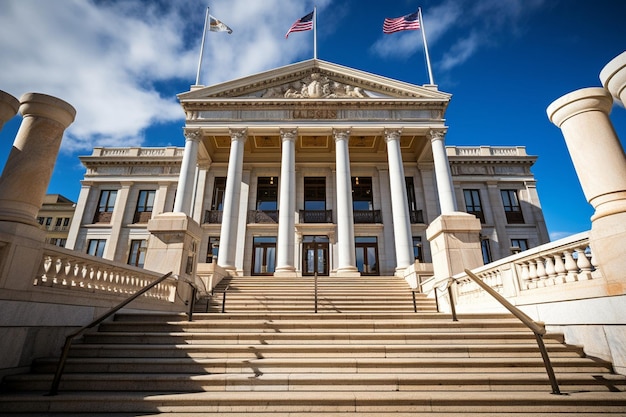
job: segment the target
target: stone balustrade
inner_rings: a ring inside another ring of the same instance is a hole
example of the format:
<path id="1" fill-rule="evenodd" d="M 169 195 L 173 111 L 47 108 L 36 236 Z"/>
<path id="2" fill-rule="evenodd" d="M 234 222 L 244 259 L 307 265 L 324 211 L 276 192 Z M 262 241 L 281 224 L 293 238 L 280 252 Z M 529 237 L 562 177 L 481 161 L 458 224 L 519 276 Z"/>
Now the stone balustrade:
<path id="1" fill-rule="evenodd" d="M 161 276 L 157 273 L 129 266 L 124 267 L 119 264 L 99 258 L 65 249 L 51 246 L 45 246 L 39 269 L 32 285 L 64 289 L 71 291 L 82 291 L 86 292 L 125 295 L 130 295 L 138 291 Z M 146 293 L 144 297 L 149 299 L 174 303 L 178 282 L 176 278 L 170 277 Z"/>
<path id="2" fill-rule="evenodd" d="M 601 279 L 600 271 L 596 268 L 589 243 L 589 234 L 586 232 L 575 235 L 528 250 L 475 269 L 474 273 L 492 288 L 507 297 L 527 296 L 543 288 L 567 285 L 579 282 Z M 482 296 L 482 290 L 464 273 L 455 276 L 457 301 L 459 304 L 472 303 L 471 299 Z"/>

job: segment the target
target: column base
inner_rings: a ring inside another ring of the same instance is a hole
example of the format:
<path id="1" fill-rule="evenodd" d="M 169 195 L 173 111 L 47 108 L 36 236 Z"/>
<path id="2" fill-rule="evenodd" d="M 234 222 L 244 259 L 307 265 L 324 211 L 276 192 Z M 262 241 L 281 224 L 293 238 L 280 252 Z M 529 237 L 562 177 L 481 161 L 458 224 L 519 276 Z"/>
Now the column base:
<path id="1" fill-rule="evenodd" d="M 359 277 L 362 275 L 361 274 L 356 267 L 345 267 L 343 268 L 339 268 L 333 272 L 332 271 L 331 276 L 342 277 Z"/>
<path id="2" fill-rule="evenodd" d="M 274 272 L 273 276 L 276 277 L 295 277 L 297 276 L 296 269 L 295 267 L 280 267 L 282 268 L 277 268 Z"/>

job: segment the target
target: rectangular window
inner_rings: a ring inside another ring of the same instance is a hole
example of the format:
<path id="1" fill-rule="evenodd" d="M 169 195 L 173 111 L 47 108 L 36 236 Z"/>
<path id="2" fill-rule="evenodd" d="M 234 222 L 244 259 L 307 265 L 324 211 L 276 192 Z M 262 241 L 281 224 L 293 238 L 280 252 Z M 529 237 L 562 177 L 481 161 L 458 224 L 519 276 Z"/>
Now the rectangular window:
<path id="1" fill-rule="evenodd" d="M 225 193 L 226 183 L 226 177 L 215 177 L 214 184 L 212 200 L 211 209 L 215 211 L 219 211 L 223 210 L 224 197 Z"/>
<path id="2" fill-rule="evenodd" d="M 47 226 L 51 226 L 52 222 L 52 217 L 47 217 L 45 220 L 45 225 Z"/>
<path id="3" fill-rule="evenodd" d="M 64 218 L 63 221 L 63 226 L 65 227 L 69 226 L 70 220 L 70 218 Z"/>
<path id="4" fill-rule="evenodd" d="M 144 266 L 146 250 L 147 250 L 147 240 L 131 240 L 129 257 L 128 260 L 128 264 L 133 266 L 142 267 Z"/>
<path id="5" fill-rule="evenodd" d="M 422 210 L 418 210 L 415 190 L 414 181 L 413 177 L 405 177 L 405 181 L 410 221 L 413 224 L 420 223 L 424 223 Z"/>
<path id="6" fill-rule="evenodd" d="M 117 194 L 117 190 L 101 190 L 100 196 L 97 209 L 94 218 L 93 223 L 110 223 L 112 214 L 114 207 Z"/>
<path id="7" fill-rule="evenodd" d="M 353 207 L 354 210 L 373 210 L 373 202 L 372 177 L 352 177 L 352 185 Z"/>
<path id="8" fill-rule="evenodd" d="M 511 239 L 511 252 L 513 253 L 517 253 L 519 252 L 528 250 L 528 243 L 527 239 Z"/>
<path id="9" fill-rule="evenodd" d="M 41 225 L 45 224 L 44 223 L 45 218 L 43 217 L 37 217 L 37 222 Z"/>
<path id="10" fill-rule="evenodd" d="M 463 190 L 466 209 L 466 213 L 474 215 L 484 224 L 485 222 L 484 213 L 482 207 L 479 190 L 475 189 L 467 189 Z"/>
<path id="11" fill-rule="evenodd" d="M 326 177 L 304 177 L 304 210 L 326 210 Z"/>
<path id="12" fill-rule="evenodd" d="M 106 243 L 106 239 L 92 239 L 88 241 L 87 254 L 89 255 L 101 257 L 103 256 L 104 250 Z"/>
<path id="13" fill-rule="evenodd" d="M 492 258 L 489 239 L 481 239 L 481 248 L 483 260 L 484 264 L 488 264 L 492 262 Z"/>
<path id="14" fill-rule="evenodd" d="M 220 238 L 219 237 L 211 236 L 213 237 L 209 237 L 206 258 L 206 263 L 211 263 L 215 260 L 216 261 L 218 256 L 219 244 Z"/>
<path id="15" fill-rule="evenodd" d="M 156 190 L 140 190 L 139 194 L 133 222 L 136 223 L 147 223 L 151 218 L 154 205 L 155 196 Z"/>
<path id="16" fill-rule="evenodd" d="M 501 190 L 501 194 L 504 208 L 507 220 L 507 223 L 513 224 L 517 224 L 524 223 L 524 221 L 522 213 L 517 194 L 517 190 Z"/>
<path id="17" fill-rule="evenodd" d="M 260 211 L 274 211 L 278 210 L 278 177 L 258 177 L 257 194 L 257 200 L 256 209 Z"/>
<path id="18" fill-rule="evenodd" d="M 58 227 L 62 226 L 62 224 L 63 218 L 57 218 L 56 221 L 55 226 Z"/>
<path id="19" fill-rule="evenodd" d="M 412 239 L 413 243 L 413 247 L 414 257 L 416 261 L 423 262 L 423 258 L 422 241 L 420 236 L 414 236 Z"/>

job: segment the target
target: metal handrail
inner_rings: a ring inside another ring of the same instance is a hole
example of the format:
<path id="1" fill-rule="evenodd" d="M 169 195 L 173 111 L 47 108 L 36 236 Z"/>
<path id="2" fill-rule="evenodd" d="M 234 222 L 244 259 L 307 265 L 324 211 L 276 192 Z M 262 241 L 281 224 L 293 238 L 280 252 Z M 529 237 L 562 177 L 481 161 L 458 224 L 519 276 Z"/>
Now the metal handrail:
<path id="1" fill-rule="evenodd" d="M 499 302 L 533 332 L 535 335 L 552 389 L 552 394 L 560 395 L 561 393 L 545 345 L 543 341 L 543 337 L 546 333 L 545 325 L 540 324 L 536 322 L 522 311 L 507 300 L 500 294 L 487 285 L 479 278 L 469 270 L 465 269 L 467 276 Z"/>
<path id="2" fill-rule="evenodd" d="M 223 290 L 222 299 L 221 313 L 225 313 L 225 307 L 227 291 L 229 290 L 230 285 L 229 285 Z"/>
<path id="3" fill-rule="evenodd" d="M 315 272 L 314 277 L 314 312 L 317 313 L 318 311 L 318 274 L 319 273 Z"/>
<path id="4" fill-rule="evenodd" d="M 171 276 L 173 272 L 169 272 L 156 280 L 147 285 L 142 289 L 136 292 L 116 306 L 109 310 L 109 311 L 93 321 L 67 336 L 56 370 L 51 386 L 50 390 L 47 395 L 52 396 L 57 395 L 61 377 L 63 373 L 65 365 L 73 339 L 81 334 L 86 330 L 91 328 L 99 324 L 134 300 L 147 292 Z"/>

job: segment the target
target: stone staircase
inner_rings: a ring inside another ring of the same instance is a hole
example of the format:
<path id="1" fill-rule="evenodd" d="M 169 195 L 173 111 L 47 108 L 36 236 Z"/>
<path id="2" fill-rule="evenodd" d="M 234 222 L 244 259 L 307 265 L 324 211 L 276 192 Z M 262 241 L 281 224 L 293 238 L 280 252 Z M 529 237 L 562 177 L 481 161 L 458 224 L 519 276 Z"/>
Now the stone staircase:
<path id="1" fill-rule="evenodd" d="M 208 415 L 273 417 L 334 416 L 348 414 L 371 417 L 392 414 L 396 416 L 486 416 L 507 415 L 525 416 L 626 415 L 626 377 L 611 373 L 611 363 L 585 357 L 580 347 L 563 345 L 562 335 L 546 335 L 545 340 L 563 395 L 552 395 L 534 335 L 510 315 L 461 315 L 456 323 L 449 315 L 436 312 L 433 302 L 418 294 L 414 308 L 411 292 L 404 281 L 395 277 L 327 278 L 318 279 L 318 314 L 314 313 L 313 278 L 242 277 L 223 282 L 211 301 L 200 306 L 191 323 L 184 314 L 119 314 L 73 345 L 58 396 L 45 396 L 56 365 L 56 358 L 42 358 L 33 364 L 31 373 L 6 377 L 0 397 L 0 415 L 43 416 L 49 415 L 146 416 L 168 413 L 179 417 Z M 225 313 L 221 314 L 222 291 L 228 286 Z"/>

